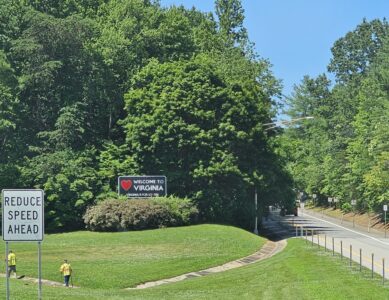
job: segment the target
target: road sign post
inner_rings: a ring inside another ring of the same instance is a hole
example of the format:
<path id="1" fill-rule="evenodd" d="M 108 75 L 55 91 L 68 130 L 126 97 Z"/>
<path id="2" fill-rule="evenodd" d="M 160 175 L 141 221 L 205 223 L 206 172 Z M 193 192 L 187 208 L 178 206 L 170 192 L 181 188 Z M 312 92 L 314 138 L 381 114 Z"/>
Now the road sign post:
<path id="1" fill-rule="evenodd" d="M 337 204 L 339 201 L 340 200 L 336 197 L 334 197 L 333 200 L 335 208 L 336 210 L 337 208 Z"/>
<path id="2" fill-rule="evenodd" d="M 10 295 L 9 288 L 9 272 L 8 259 L 8 255 L 9 249 L 8 240 L 6 243 L 5 262 L 6 260 L 6 300 L 9 300 L 9 293 Z"/>
<path id="3" fill-rule="evenodd" d="M 254 194 L 255 200 L 255 221 L 254 234 L 258 235 L 259 231 L 258 233 L 258 218 L 257 203 L 258 203 L 257 200 L 257 189 L 255 186 L 255 196 Z"/>
<path id="4" fill-rule="evenodd" d="M 6 281 L 6 299 L 8 300 L 10 295 L 8 269 L 9 242 L 14 241 L 34 241 L 38 242 L 38 284 L 38 299 L 42 299 L 41 272 L 41 245 L 44 235 L 44 194 L 43 190 L 35 189 L 4 189 L 2 192 L 2 233 L 3 239 L 6 243 L 6 266 L 7 270 Z"/>
<path id="5" fill-rule="evenodd" d="M 351 204 L 353 208 L 353 227 L 355 227 L 355 210 L 356 200 L 352 199 L 354 200 L 351 200 Z"/>
<path id="6" fill-rule="evenodd" d="M 383 208 L 384 208 L 385 223 L 383 224 L 385 224 L 384 229 L 385 227 L 385 239 L 386 237 L 386 213 L 388 210 L 388 206 L 385 204 Z"/>
<path id="7" fill-rule="evenodd" d="M 317 203 L 316 204 L 317 194 L 313 194 L 312 196 L 314 204 L 315 206 Z"/>

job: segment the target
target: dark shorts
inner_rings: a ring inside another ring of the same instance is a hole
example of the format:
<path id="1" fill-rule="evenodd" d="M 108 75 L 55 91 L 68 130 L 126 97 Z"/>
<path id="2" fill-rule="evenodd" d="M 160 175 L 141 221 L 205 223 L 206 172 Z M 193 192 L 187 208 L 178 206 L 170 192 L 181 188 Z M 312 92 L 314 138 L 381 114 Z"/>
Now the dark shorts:
<path id="1" fill-rule="evenodd" d="M 16 265 L 11 265 L 13 266 L 8 266 L 9 272 L 13 271 L 14 272 L 16 273 Z"/>

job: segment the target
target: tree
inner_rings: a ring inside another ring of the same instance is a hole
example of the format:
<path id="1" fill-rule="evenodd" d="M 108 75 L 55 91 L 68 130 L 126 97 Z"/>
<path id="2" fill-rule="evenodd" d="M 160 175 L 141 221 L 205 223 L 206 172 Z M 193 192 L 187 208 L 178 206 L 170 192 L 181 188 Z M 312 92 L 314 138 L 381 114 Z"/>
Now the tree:
<path id="1" fill-rule="evenodd" d="M 378 51 L 381 47 L 384 39 L 389 36 L 389 25 L 386 19 L 381 20 L 377 19 L 367 22 L 365 18 L 357 27 L 354 31 L 347 33 L 345 37 L 343 37 L 336 41 L 334 45 L 331 49 L 333 56 L 328 67 L 328 71 L 335 73 L 339 82 L 347 82 L 351 79 L 365 73 L 370 64 L 372 63 Z"/>
<path id="2" fill-rule="evenodd" d="M 42 132 L 52 131 L 62 123 L 57 120 L 61 115 L 64 107 L 75 107 L 83 112 L 83 123 L 76 125 L 82 127 L 82 144 L 91 144 L 103 138 L 109 137 L 112 129 L 111 121 L 113 112 L 118 110 L 116 101 L 111 96 L 109 86 L 113 80 L 110 73 L 105 66 L 100 56 L 91 46 L 91 41 L 98 33 L 93 22 L 75 17 L 71 17 L 64 19 L 58 19 L 39 13 L 35 13 L 30 16 L 29 26 L 13 44 L 11 51 L 14 65 L 20 80 L 20 96 L 27 107 L 29 116 L 28 125 L 30 140 L 37 141 L 35 136 Z M 77 129 L 72 132 L 81 132 Z"/>
<path id="3" fill-rule="evenodd" d="M 214 63 L 214 59 L 204 55 L 200 55 L 188 61 L 171 62 L 162 64 L 153 59 L 134 79 L 133 87 L 125 97 L 127 116 L 122 123 L 126 133 L 128 165 L 134 168 L 126 171 L 138 174 L 166 174 L 169 181 L 169 192 L 177 195 L 192 197 L 198 204 L 203 218 L 209 221 L 228 222 L 248 227 L 254 210 L 249 196 L 253 191 L 254 183 L 266 190 L 266 182 L 270 182 L 263 165 L 272 152 L 267 146 L 261 123 L 268 118 L 268 97 L 257 91 L 262 87 L 253 77 L 250 82 L 244 80 L 230 84 L 225 74 Z"/>
<path id="4" fill-rule="evenodd" d="M 354 180 L 359 197 L 363 199 L 371 206 L 380 210 L 383 202 L 387 199 L 388 194 L 387 189 L 389 182 L 388 155 L 389 151 L 389 96 L 387 87 L 389 80 L 389 74 L 387 70 L 384 66 L 389 62 L 389 37 L 383 46 L 380 50 L 365 79 L 363 80 L 358 94 L 359 102 L 358 112 L 355 117 L 353 124 L 356 134 L 355 138 L 350 143 L 348 149 L 348 157 L 350 164 L 350 175 Z"/>
<path id="5" fill-rule="evenodd" d="M 18 128 L 20 124 L 21 106 L 16 95 L 17 93 L 17 80 L 14 74 L 14 72 L 4 52 L 0 50 L 0 155 L 0 186 L 5 187 L 14 187 L 19 174 L 16 164 L 19 155 L 23 153 L 24 147 L 19 143 L 20 139 L 20 129 Z"/>
<path id="6" fill-rule="evenodd" d="M 181 196 L 192 196 L 202 209 L 204 220 L 227 222 L 249 227 L 254 213 L 253 199 L 254 185 L 261 194 L 260 208 L 275 201 L 285 203 L 290 200 L 290 179 L 284 168 L 284 161 L 274 154 L 277 143 L 263 132 L 262 123 L 271 121 L 275 114 L 273 97 L 280 94 L 280 85 L 271 72 L 269 62 L 258 58 L 250 45 L 243 25 L 244 13 L 240 1 L 217 1 L 218 23 L 213 15 L 181 7 L 162 8 L 157 0 L 58 0 L 0 0 L 0 185 L 8 187 L 40 187 L 46 191 L 46 220 L 49 231 L 82 228 L 82 216 L 87 206 L 113 193 L 116 189 L 116 179 L 119 174 L 165 173 L 169 179 L 169 190 Z"/>
<path id="7" fill-rule="evenodd" d="M 26 3 L 31 6 L 38 11 L 47 14 L 60 18 L 64 18 L 76 14 L 81 14 L 84 16 L 95 17 L 98 10 L 100 6 L 109 0 L 27 0 Z"/>
<path id="8" fill-rule="evenodd" d="M 219 30 L 221 34 L 224 39 L 229 45 L 233 45 L 236 43 L 241 43 L 247 41 L 247 30 L 243 27 L 244 15 L 244 10 L 241 4 L 241 0 L 215 0 L 215 9 L 219 22 Z"/>
<path id="9" fill-rule="evenodd" d="M 46 198 L 45 207 L 45 218 L 46 230 L 50 232 L 67 231 L 83 228 L 83 215 L 87 207 L 92 204 L 100 191 L 101 182 L 98 177 L 96 169 L 96 158 L 97 154 L 94 148 L 90 148 L 78 153 L 68 149 L 51 153 L 46 153 L 37 155 L 30 159 L 26 159 L 25 163 L 21 169 L 21 179 L 19 184 L 19 188 L 29 188 L 34 187 L 44 189 Z"/>
<path id="10" fill-rule="evenodd" d="M 388 86 L 389 78 L 386 66 L 388 62 L 388 25 L 386 21 L 373 20 L 370 24 L 364 20 L 356 29 L 337 41 L 332 49 L 334 56 L 329 68 L 337 74 L 337 83 L 332 89 L 323 76 L 313 80 L 305 77 L 302 85 L 296 88 L 289 110 L 291 116 L 303 116 L 309 114 L 315 115 L 315 120 L 303 126 L 286 130 L 283 143 L 286 155 L 289 159 L 289 168 L 299 189 L 321 194 L 320 199 L 336 196 L 345 204 L 356 198 L 360 209 L 379 209 L 387 195 L 386 187 L 389 183 L 389 178 L 387 169 L 388 129 Z"/>

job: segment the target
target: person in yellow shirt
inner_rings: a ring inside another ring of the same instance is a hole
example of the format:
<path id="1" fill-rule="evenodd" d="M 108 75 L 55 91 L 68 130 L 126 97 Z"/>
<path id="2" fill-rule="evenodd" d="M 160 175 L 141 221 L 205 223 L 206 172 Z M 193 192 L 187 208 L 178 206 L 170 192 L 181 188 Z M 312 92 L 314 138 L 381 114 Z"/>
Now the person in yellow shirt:
<path id="1" fill-rule="evenodd" d="M 10 250 L 8 256 L 8 277 L 10 277 L 11 273 L 14 272 L 14 277 L 17 278 L 16 271 L 16 257 L 15 252 L 14 254 L 12 250 Z"/>
<path id="2" fill-rule="evenodd" d="M 72 271 L 71 265 L 70 265 L 66 259 L 65 259 L 63 264 L 62 264 L 60 268 L 60 272 L 63 274 L 64 278 L 64 285 L 68 287 L 69 287 L 69 281 Z"/>

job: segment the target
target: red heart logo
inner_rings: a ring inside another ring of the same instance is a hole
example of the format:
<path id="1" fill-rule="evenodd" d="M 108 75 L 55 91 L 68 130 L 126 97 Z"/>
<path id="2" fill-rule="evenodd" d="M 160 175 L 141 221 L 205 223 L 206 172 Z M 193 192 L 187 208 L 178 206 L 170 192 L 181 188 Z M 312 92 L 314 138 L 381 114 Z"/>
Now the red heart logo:
<path id="1" fill-rule="evenodd" d="M 122 180 L 121 183 L 121 187 L 126 191 L 128 191 L 132 186 L 132 180 Z"/>

